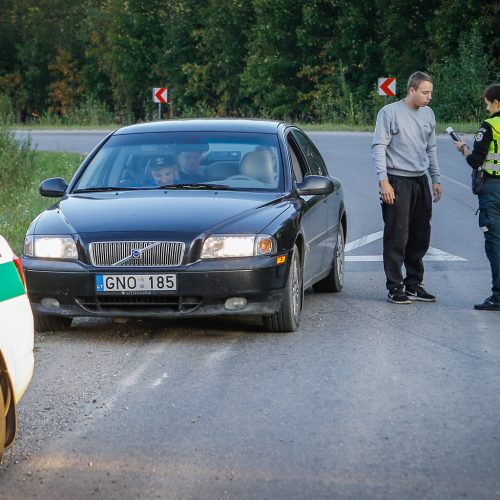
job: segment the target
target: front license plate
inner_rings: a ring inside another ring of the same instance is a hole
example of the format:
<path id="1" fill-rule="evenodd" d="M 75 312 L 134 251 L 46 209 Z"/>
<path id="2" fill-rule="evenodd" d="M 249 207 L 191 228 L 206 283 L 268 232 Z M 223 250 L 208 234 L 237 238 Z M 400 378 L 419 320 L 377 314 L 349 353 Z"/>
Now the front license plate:
<path id="1" fill-rule="evenodd" d="M 158 292 L 173 291 L 177 290 L 177 278 L 176 274 L 160 274 L 142 275 L 96 275 L 96 291 L 99 292 Z"/>

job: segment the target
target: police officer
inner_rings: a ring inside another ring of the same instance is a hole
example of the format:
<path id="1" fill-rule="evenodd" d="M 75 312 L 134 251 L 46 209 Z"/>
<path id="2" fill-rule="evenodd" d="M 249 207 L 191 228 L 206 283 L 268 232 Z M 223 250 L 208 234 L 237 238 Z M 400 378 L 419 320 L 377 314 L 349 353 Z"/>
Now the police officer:
<path id="1" fill-rule="evenodd" d="M 484 95 L 487 110 L 490 115 L 481 125 L 476 135 L 472 152 L 464 142 L 454 141 L 457 148 L 466 159 L 467 163 L 474 169 L 481 169 L 484 179 L 479 196 L 479 224 L 485 236 L 485 251 L 491 267 L 492 277 L 492 295 L 481 304 L 474 305 L 474 309 L 481 310 L 500 311 L 500 84 L 493 84 L 486 88 Z"/>

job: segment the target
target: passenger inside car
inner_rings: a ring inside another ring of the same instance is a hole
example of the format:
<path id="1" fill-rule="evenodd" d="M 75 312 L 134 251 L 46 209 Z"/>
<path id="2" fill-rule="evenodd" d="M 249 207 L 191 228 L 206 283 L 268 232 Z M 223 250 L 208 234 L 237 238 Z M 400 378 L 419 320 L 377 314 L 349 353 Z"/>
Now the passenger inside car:
<path id="1" fill-rule="evenodd" d="M 206 181 L 202 171 L 201 165 L 203 157 L 209 149 L 207 144 L 199 144 L 179 144 L 177 147 L 177 160 L 179 167 L 178 176 L 180 183 L 196 183 Z"/>
<path id="2" fill-rule="evenodd" d="M 174 157 L 170 155 L 161 155 L 153 158 L 149 168 L 151 173 L 151 177 L 155 185 L 160 186 L 174 184 L 177 177 L 178 168 Z"/>

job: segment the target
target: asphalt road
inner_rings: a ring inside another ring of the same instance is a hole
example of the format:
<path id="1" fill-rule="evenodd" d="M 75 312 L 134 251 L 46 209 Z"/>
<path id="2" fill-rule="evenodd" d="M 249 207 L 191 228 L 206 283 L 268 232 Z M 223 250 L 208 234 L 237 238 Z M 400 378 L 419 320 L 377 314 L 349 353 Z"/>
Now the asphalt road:
<path id="1" fill-rule="evenodd" d="M 469 171 L 447 137 L 438 137 L 444 199 L 434 207 L 432 245 L 426 264 L 425 286 L 438 296 L 438 302 L 397 306 L 386 302 L 379 233 L 382 227 L 376 180 L 369 152 L 371 134 L 345 133 L 310 133 L 332 169 L 344 182 L 349 221 L 346 283 L 343 291 L 336 295 L 307 293 L 302 325 L 298 333 L 282 335 L 263 333 L 256 323 L 232 320 L 138 321 L 119 323 L 97 320 L 77 320 L 70 331 L 36 336 L 35 376 L 19 409 L 19 435 L 0 468 L 0 499 L 35 498 L 302 499 L 361 498 L 500 498 L 500 313 L 474 311 L 472 305 L 489 296 L 490 274 L 475 213 L 477 201 L 469 190 Z M 52 138 L 32 133 L 40 149 L 51 149 L 47 139 L 70 150 L 73 135 Z M 75 150 L 88 151 L 99 137 L 83 134 Z"/>

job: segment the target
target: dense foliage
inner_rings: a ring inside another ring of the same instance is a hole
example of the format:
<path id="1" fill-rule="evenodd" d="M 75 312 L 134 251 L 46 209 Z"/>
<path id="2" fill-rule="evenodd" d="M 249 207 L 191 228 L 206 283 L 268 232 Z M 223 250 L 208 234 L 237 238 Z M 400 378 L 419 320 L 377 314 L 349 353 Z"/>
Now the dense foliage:
<path id="1" fill-rule="evenodd" d="M 434 109 L 440 120 L 477 120 L 483 109 L 481 93 L 486 84 L 499 81 L 500 44 L 497 34 L 500 3 L 475 0 L 415 0 L 410 3 L 399 0 L 226 0 L 81 0 L 77 2 L 62 0 L 0 0 L 0 119 L 4 122 L 35 119 L 49 121 L 55 116 L 68 122 L 82 123 L 91 115 L 94 122 L 144 120 L 156 116 L 157 109 L 152 102 L 152 88 L 167 85 L 170 90 L 169 116 L 254 116 L 351 123 L 369 123 L 384 100 L 376 94 L 377 77 L 389 76 L 397 77 L 399 95 L 404 95 L 406 78 L 415 70 L 429 71 L 436 79 Z"/>

